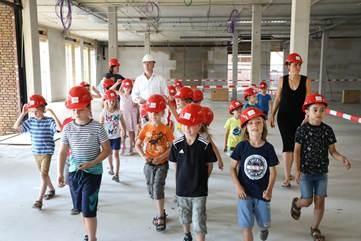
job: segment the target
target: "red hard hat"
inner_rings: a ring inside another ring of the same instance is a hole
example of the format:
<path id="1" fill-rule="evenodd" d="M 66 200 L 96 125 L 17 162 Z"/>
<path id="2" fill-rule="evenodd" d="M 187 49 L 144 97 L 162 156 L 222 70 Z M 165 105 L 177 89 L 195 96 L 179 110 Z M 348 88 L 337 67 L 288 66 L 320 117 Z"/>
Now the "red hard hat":
<path id="1" fill-rule="evenodd" d="M 145 104 L 145 110 L 148 112 L 153 112 L 157 113 L 162 111 L 165 110 L 166 106 L 166 101 L 162 95 L 156 94 L 149 97 Z"/>
<path id="2" fill-rule="evenodd" d="M 307 107 L 313 104 L 324 104 L 327 108 L 328 104 L 327 101 L 324 96 L 321 95 L 317 93 L 314 93 L 307 96 L 306 97 L 304 103 L 302 107 L 303 112 L 304 111 L 308 108 Z"/>
<path id="3" fill-rule="evenodd" d="M 193 99 L 193 90 L 191 88 L 187 87 L 181 87 L 181 89 L 176 93 L 175 98 L 186 99 Z"/>
<path id="4" fill-rule="evenodd" d="M 181 111 L 177 119 L 178 122 L 184 125 L 188 126 L 192 126 L 203 123 L 204 119 L 204 113 L 202 108 L 199 104 L 195 104 L 194 103 L 190 104 L 187 104 Z"/>
<path id="5" fill-rule="evenodd" d="M 184 86 L 182 81 L 177 79 L 175 80 L 174 81 L 174 85 L 176 88 L 180 88 Z"/>
<path id="6" fill-rule="evenodd" d="M 292 53 L 288 55 L 286 60 L 285 64 L 294 63 L 298 63 L 302 64 L 303 62 L 302 58 L 301 57 L 298 53 Z"/>
<path id="7" fill-rule="evenodd" d="M 248 97 L 251 96 L 256 95 L 257 93 L 257 91 L 252 87 L 248 87 L 250 88 L 245 89 L 244 94 L 244 98 L 246 101 Z"/>
<path id="8" fill-rule="evenodd" d="M 240 119 L 242 129 L 247 123 L 250 120 L 257 117 L 261 117 L 265 118 L 265 116 L 263 112 L 259 109 L 254 107 L 249 107 L 244 110 L 243 109 Z"/>
<path id="9" fill-rule="evenodd" d="M 117 93 L 113 90 L 106 90 L 105 94 L 104 95 L 104 99 L 107 100 L 116 100 L 118 97 Z"/>
<path id="10" fill-rule="evenodd" d="M 262 89 L 267 89 L 268 85 L 267 85 L 266 81 L 261 81 L 259 85 L 259 88 Z"/>
<path id="11" fill-rule="evenodd" d="M 232 100 L 230 103 L 228 110 L 230 114 L 233 114 L 233 111 L 239 108 L 242 108 L 243 106 L 243 105 L 240 101 L 236 100 Z"/>
<path id="12" fill-rule="evenodd" d="M 124 79 L 123 81 L 122 79 L 121 88 L 125 88 L 130 89 L 133 87 L 133 81 L 129 79 Z"/>
<path id="13" fill-rule="evenodd" d="M 84 81 L 82 81 L 79 85 L 82 87 L 89 87 L 90 86 L 88 82 Z"/>
<path id="14" fill-rule="evenodd" d="M 193 97 L 192 97 L 194 102 L 201 102 L 203 99 L 203 92 L 201 90 L 197 89 L 196 88 L 193 92 Z"/>
<path id="15" fill-rule="evenodd" d="M 119 59 L 112 57 L 114 58 L 110 58 L 109 61 L 109 66 L 120 66 L 120 64 L 118 60 Z"/>
<path id="16" fill-rule="evenodd" d="M 102 82 L 102 87 L 105 89 L 112 87 L 114 84 L 114 80 L 110 79 L 104 79 L 103 84 Z"/>
<path id="17" fill-rule="evenodd" d="M 28 104 L 28 108 L 37 108 L 41 106 L 45 106 L 47 105 L 46 101 L 43 96 L 34 94 L 35 95 L 33 95 L 29 98 L 30 100 Z"/>
<path id="18" fill-rule="evenodd" d="M 69 92 L 65 103 L 66 107 L 70 109 L 75 109 L 77 110 L 82 109 L 86 107 L 91 103 L 92 97 L 89 91 L 84 87 L 78 86 L 74 86 L 76 87 L 72 87 Z"/>
<path id="19" fill-rule="evenodd" d="M 203 123 L 208 126 L 209 125 L 211 124 L 214 118 L 214 114 L 213 111 L 208 107 L 204 106 L 202 107 L 203 111 L 204 118 Z"/>
<path id="20" fill-rule="evenodd" d="M 175 96 L 177 91 L 176 92 L 176 88 L 172 85 L 168 85 L 168 91 L 170 96 Z"/>

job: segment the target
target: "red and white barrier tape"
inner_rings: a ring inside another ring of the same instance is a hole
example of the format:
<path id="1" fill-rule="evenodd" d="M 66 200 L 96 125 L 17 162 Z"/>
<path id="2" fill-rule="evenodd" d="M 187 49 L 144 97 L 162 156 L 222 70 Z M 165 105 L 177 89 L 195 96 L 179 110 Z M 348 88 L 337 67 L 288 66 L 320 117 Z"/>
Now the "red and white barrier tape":
<path id="1" fill-rule="evenodd" d="M 230 82 L 228 83 L 234 82 L 231 80 L 225 80 L 207 79 L 184 79 L 186 80 L 181 79 L 177 79 L 177 80 L 184 82 Z M 361 82 L 361 79 L 329 79 L 326 81 L 331 82 Z M 237 82 L 251 82 L 251 80 L 237 80 Z M 314 79 L 310 81 L 318 82 L 318 79 Z M 170 79 L 169 81 L 172 82 L 174 82 L 176 79 Z M 272 82 L 275 80 L 267 80 L 266 81 Z"/>
<path id="2" fill-rule="evenodd" d="M 361 124 L 361 117 L 357 116 L 351 115 L 344 113 L 329 109 L 326 109 L 326 113 L 330 115 L 334 116 L 348 120 L 352 121 L 353 122 Z"/>

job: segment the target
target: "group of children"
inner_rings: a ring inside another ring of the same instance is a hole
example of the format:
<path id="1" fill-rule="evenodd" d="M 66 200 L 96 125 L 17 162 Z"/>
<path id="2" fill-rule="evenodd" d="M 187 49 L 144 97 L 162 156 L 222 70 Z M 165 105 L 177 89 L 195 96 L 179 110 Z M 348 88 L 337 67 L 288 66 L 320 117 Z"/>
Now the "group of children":
<path id="1" fill-rule="evenodd" d="M 106 84 L 104 88 L 103 101 L 103 109 L 98 122 L 93 119 L 91 108 L 91 100 L 99 96 L 90 94 L 89 85 L 75 86 L 69 92 L 65 103 L 67 108 L 72 110 L 72 117 L 64 127 L 50 109 L 45 109 L 46 103 L 45 99 L 38 95 L 31 96 L 29 104 L 24 105 L 22 112 L 13 127 L 22 132 L 30 132 L 32 137 L 32 150 L 41 175 L 41 187 L 39 196 L 32 207 L 41 209 L 43 201 L 55 197 L 55 189 L 48 175 L 51 157 L 55 146 L 53 138 L 56 131 L 62 131 L 62 135 L 58 161 L 58 186 L 69 184 L 74 209 L 81 212 L 86 233 L 84 240 L 96 241 L 97 224 L 96 214 L 103 170 L 101 164 L 104 159 L 109 158 L 109 173 L 114 181 L 119 182 L 119 152 L 124 150 L 126 133 L 130 138 L 129 152 L 133 152 L 133 146 L 145 162 L 144 171 L 148 192 L 155 205 L 156 215 L 152 220 L 156 230 L 161 231 L 166 230 L 167 218 L 165 207 L 165 183 L 169 167 L 168 161 L 174 164 L 176 180 L 176 199 L 178 208 L 179 220 L 183 227 L 185 241 L 192 241 L 191 224 L 197 241 L 204 241 L 207 233 L 206 216 L 206 205 L 208 193 L 208 179 L 212 171 L 213 163 L 218 162 L 218 167 L 223 170 L 223 160 L 208 131 L 208 127 L 213 121 L 214 115 L 211 108 L 199 105 L 203 98 L 203 93 L 184 86 L 177 80 L 174 86 L 169 86 L 169 96 L 151 95 L 143 106 L 144 123 L 138 131 L 139 118 L 138 109 L 131 99 L 132 80 L 124 80 Z M 245 91 L 246 105 L 236 99 L 231 102 L 228 109 L 232 117 L 226 121 L 225 151 L 229 151 L 231 159 L 230 172 L 238 200 L 237 208 L 238 220 L 245 241 L 253 241 L 253 227 L 255 218 L 260 228 L 260 240 L 267 240 L 271 220 L 270 203 L 277 174 L 276 167 L 279 162 L 273 146 L 267 140 L 267 128 L 266 121 L 270 103 L 265 82 L 260 84 L 261 96 L 257 98 L 257 93 L 253 88 Z M 350 161 L 336 151 L 335 144 L 336 140 L 332 128 L 322 122 L 327 104 L 323 96 L 315 94 L 305 97 L 304 110 L 308 116 L 308 122 L 298 128 L 295 140 L 296 181 L 300 183 L 301 197 L 292 199 L 291 216 L 298 221 L 302 209 L 315 202 L 314 222 L 310 231 L 314 241 L 325 240 L 319 229 L 324 210 L 327 192 L 328 152 L 350 169 Z M 69 161 L 68 178 L 64 178 L 64 165 Z M 27 120 L 22 121 L 29 111 L 31 115 Z M 49 112 L 53 118 L 43 116 L 45 112 Z"/>

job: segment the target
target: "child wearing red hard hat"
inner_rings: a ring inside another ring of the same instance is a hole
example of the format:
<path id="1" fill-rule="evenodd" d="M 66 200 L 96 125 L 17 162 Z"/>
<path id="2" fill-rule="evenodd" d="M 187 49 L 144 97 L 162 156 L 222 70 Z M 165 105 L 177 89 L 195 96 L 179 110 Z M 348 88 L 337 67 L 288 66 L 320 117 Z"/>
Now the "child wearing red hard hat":
<path id="1" fill-rule="evenodd" d="M 257 102 L 257 91 L 254 87 L 250 87 L 244 90 L 244 100 L 246 101 L 244 105 L 244 109 L 248 108 L 249 107 L 253 107 L 260 108 Z"/>
<path id="2" fill-rule="evenodd" d="M 162 123 L 162 119 L 166 106 L 166 101 L 163 96 L 157 94 L 149 97 L 144 106 L 148 114 L 149 122 L 144 125 L 137 138 L 135 147 L 140 156 L 145 160 L 144 172 L 148 188 L 148 192 L 150 196 L 154 201 L 157 210 L 157 214 L 153 219 L 153 223 L 155 227 L 156 231 L 164 231 L 166 228 L 166 214 L 164 206 L 165 198 L 164 187 L 165 189 L 165 180 L 169 169 L 168 158 L 171 144 L 174 138 L 172 132 L 169 127 Z"/>
<path id="3" fill-rule="evenodd" d="M 65 104 L 67 108 L 73 111 L 74 121 L 69 123 L 64 127 L 62 135 L 59 153 L 58 168 L 58 185 L 61 187 L 65 186 L 64 174 L 64 168 L 65 162 L 69 148 L 71 149 L 69 173 L 69 186 L 74 207 L 81 212 L 83 217 L 82 222 L 84 226 L 86 234 L 83 240 L 96 241 L 97 221 L 97 214 L 98 196 L 101 183 L 103 169 L 102 162 L 111 152 L 111 148 L 107 134 L 104 128 L 101 124 L 90 117 L 90 106 L 92 98 L 90 93 L 86 88 L 79 86 L 74 86 L 69 92 Z"/>
<path id="4" fill-rule="evenodd" d="M 243 139 L 236 147 L 231 156 L 231 174 L 234 185 L 236 189 L 238 201 L 238 223 L 242 230 L 243 240 L 248 241 L 253 240 L 253 230 L 254 220 L 256 217 L 260 230 L 260 240 L 267 240 L 271 220 L 270 203 L 272 196 L 273 187 L 277 177 L 276 166 L 279 162 L 273 146 L 266 140 L 267 134 L 267 128 L 264 113 L 256 107 L 249 107 L 242 111 L 241 118 L 242 135 Z"/>
<path id="5" fill-rule="evenodd" d="M 237 100 L 232 100 L 229 105 L 228 111 L 232 116 L 233 117 L 228 118 L 224 126 L 226 130 L 224 142 L 224 152 L 228 152 L 233 151 L 237 144 L 242 140 L 241 137 L 240 118 L 242 110 L 243 105 L 241 101 Z"/>
<path id="6" fill-rule="evenodd" d="M 51 159 L 55 148 L 54 135 L 57 131 L 61 131 L 61 123 L 53 111 L 46 107 L 47 103 L 43 96 L 39 95 L 33 95 L 28 99 L 30 99 L 28 104 L 24 104 L 20 115 L 12 127 L 21 133 L 29 132 L 31 136 L 32 152 L 40 174 L 41 180 L 39 196 L 32 207 L 41 210 L 43 205 L 43 199 L 47 200 L 52 199 L 55 195 L 55 189 L 51 181 L 49 174 Z M 46 117 L 43 113 L 48 112 L 53 117 Z M 22 121 L 29 112 L 30 116 L 26 121 Z M 48 192 L 46 193 L 47 188 Z"/>
<path id="7" fill-rule="evenodd" d="M 217 162 L 217 158 L 213 150 L 210 142 L 199 134 L 202 124 L 204 120 L 202 107 L 197 104 L 187 104 L 181 111 L 177 119 L 182 126 L 183 135 L 175 140 L 172 146 L 169 161 L 174 162 L 176 167 L 176 186 L 177 204 L 179 212 L 179 218 L 183 228 L 185 241 L 192 241 L 190 226 L 193 222 L 193 230 L 196 234 L 196 240 L 205 240 L 205 236 L 207 232 L 206 219 L 206 202 L 208 194 L 208 178 L 212 171 L 213 162 Z"/>
<path id="8" fill-rule="evenodd" d="M 266 81 L 261 81 L 261 82 L 259 85 L 260 92 L 257 95 L 257 101 L 258 107 L 262 110 L 265 115 L 266 119 L 268 119 L 268 113 L 272 108 L 272 99 L 271 95 L 267 93 L 268 89 L 268 85 L 267 85 Z"/>
<path id="9" fill-rule="evenodd" d="M 303 109 L 306 113 L 308 117 L 307 122 L 298 128 L 295 135 L 295 142 L 294 157 L 296 169 L 295 177 L 296 182 L 300 184 L 301 197 L 297 197 L 293 198 L 291 206 L 291 215 L 295 220 L 299 220 L 301 213 L 301 208 L 308 207 L 314 202 L 314 214 L 313 223 L 310 229 L 311 236 L 316 240 L 325 240 L 324 236 L 321 232 L 319 228 L 325 209 L 325 199 L 327 196 L 327 189 L 328 177 L 327 177 L 329 161 L 328 153 L 335 159 L 341 162 L 348 170 L 351 166 L 350 161 L 336 150 L 336 137 L 331 127 L 323 122 L 326 112 L 327 102 L 323 95 L 315 94 L 311 94 L 306 97 L 303 105 Z"/>

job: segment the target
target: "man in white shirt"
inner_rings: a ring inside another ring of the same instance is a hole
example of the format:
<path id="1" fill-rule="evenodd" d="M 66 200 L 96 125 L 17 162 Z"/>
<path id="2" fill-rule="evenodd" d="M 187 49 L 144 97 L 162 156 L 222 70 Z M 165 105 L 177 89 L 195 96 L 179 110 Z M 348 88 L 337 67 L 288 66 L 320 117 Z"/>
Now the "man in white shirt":
<path id="1" fill-rule="evenodd" d="M 144 104 L 147 99 L 152 95 L 157 94 L 168 96 L 168 92 L 167 81 L 161 76 L 153 72 L 155 63 L 155 59 L 149 54 L 147 54 L 142 58 L 144 73 L 137 77 L 134 83 L 131 96 L 134 102 L 140 104 Z"/>

